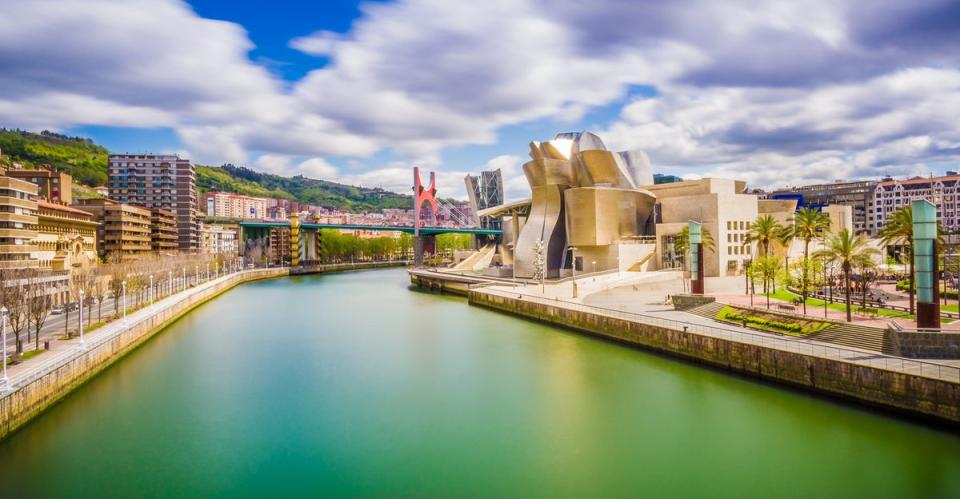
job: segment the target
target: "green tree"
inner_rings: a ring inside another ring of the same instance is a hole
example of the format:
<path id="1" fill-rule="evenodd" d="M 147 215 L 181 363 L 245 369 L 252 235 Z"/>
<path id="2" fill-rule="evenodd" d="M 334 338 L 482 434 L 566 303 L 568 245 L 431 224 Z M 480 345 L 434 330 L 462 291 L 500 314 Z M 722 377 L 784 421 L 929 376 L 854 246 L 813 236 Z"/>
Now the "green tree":
<path id="1" fill-rule="evenodd" d="M 811 241 L 817 238 L 823 237 L 830 224 L 830 220 L 827 215 L 817 210 L 810 208 L 803 208 L 795 214 L 793 229 L 795 236 L 802 240 L 804 245 L 801 284 L 803 303 L 803 313 L 806 314 L 806 303 L 810 286 L 809 287 L 810 278 L 809 271 L 810 267 L 809 248 Z"/>
<path id="2" fill-rule="evenodd" d="M 850 294 L 850 275 L 853 268 L 858 267 L 866 267 L 872 265 L 871 257 L 880 253 L 877 249 L 869 246 L 867 240 L 861 235 L 852 235 L 848 229 L 843 229 L 841 232 L 827 239 L 823 250 L 817 252 L 817 256 L 822 258 L 827 262 L 836 264 L 842 269 L 844 280 L 844 289 L 846 304 L 846 315 L 848 323 L 852 320 Z"/>
<path id="3" fill-rule="evenodd" d="M 769 248 L 771 243 L 778 240 L 778 236 L 782 230 L 782 225 L 769 215 L 761 215 L 755 222 L 751 223 L 745 238 L 745 243 L 756 243 L 761 252 L 760 256 L 765 257 L 769 256 Z M 768 281 L 764 281 L 764 294 L 769 291 Z"/>

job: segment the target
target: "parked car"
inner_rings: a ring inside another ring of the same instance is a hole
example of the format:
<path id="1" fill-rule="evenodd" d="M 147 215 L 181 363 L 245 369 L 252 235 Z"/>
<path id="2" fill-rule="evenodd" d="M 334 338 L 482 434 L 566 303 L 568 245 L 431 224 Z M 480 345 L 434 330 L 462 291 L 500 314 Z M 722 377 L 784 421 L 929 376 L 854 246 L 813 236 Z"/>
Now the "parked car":
<path id="1" fill-rule="evenodd" d="M 70 311 L 75 311 L 79 308 L 77 303 L 76 302 L 72 302 L 67 304 L 67 310 Z"/>
<path id="2" fill-rule="evenodd" d="M 51 308 L 50 314 L 55 315 L 59 315 L 64 313 L 64 308 L 62 307 L 56 307 L 52 309 Z"/>

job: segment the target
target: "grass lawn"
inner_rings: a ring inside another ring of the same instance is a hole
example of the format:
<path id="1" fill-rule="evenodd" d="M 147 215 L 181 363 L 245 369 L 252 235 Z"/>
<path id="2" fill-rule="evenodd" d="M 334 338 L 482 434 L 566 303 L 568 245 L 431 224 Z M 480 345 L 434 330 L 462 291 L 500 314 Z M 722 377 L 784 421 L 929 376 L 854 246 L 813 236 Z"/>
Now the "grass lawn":
<path id="1" fill-rule="evenodd" d="M 909 319 L 913 320 L 913 316 L 906 312 L 894 311 L 882 309 L 876 309 L 878 316 L 883 317 Z M 771 298 L 789 302 L 801 297 L 782 288 L 778 288 L 777 292 L 769 294 Z M 812 308 L 823 308 L 824 304 L 823 300 L 812 298 L 807 298 L 806 302 L 807 306 L 807 312 L 810 313 Z M 827 302 L 827 308 L 839 311 L 846 312 L 846 305 L 842 303 L 831 303 Z M 850 310 L 855 313 L 858 305 L 855 299 Z"/>

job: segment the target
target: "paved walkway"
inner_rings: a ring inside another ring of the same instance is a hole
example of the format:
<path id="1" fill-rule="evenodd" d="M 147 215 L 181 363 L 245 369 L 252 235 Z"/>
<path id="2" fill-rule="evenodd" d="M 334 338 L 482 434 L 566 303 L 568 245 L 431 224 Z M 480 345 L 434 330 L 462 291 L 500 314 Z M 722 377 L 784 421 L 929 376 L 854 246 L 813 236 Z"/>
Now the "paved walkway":
<path id="1" fill-rule="evenodd" d="M 85 347 L 81 347 L 79 337 L 68 340 L 51 339 L 51 349 L 16 365 L 8 366 L 7 371 L 11 390 L 14 391 L 81 354 L 83 351 L 91 349 L 113 338 L 132 326 L 148 318 L 158 311 L 171 307 L 218 284 L 240 275 L 252 275 L 265 269 L 252 269 L 230 274 L 205 282 L 181 292 L 165 297 L 148 306 L 127 315 L 126 319 L 115 320 L 83 336 Z"/>
<path id="2" fill-rule="evenodd" d="M 517 298 L 603 315 L 681 330 L 685 327 L 689 332 L 782 350 L 844 361 L 951 381 L 960 382 L 960 360 L 914 360 L 879 353 L 874 351 L 843 347 L 808 339 L 773 334 L 721 323 L 714 320 L 675 310 L 664 302 L 666 295 L 682 292 L 682 283 L 677 279 L 666 279 L 639 286 L 632 285 L 617 287 L 583 297 L 578 301 L 573 301 L 546 287 L 546 292 L 541 292 L 541 286 L 520 287 L 501 285 L 484 287 L 478 291 Z M 732 281 L 727 278 L 717 278 L 717 286 L 732 286 Z"/>

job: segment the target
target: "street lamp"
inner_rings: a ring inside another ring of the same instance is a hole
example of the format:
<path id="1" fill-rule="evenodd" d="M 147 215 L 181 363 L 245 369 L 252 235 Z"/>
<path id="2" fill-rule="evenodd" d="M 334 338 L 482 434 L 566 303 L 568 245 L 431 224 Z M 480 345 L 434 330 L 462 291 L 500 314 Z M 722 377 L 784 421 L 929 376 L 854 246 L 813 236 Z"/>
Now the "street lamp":
<path id="1" fill-rule="evenodd" d="M 125 280 L 121 282 L 122 294 L 122 309 L 123 323 L 125 327 L 127 324 L 126 316 L 127 312 L 126 295 L 126 282 Z"/>
<path id="2" fill-rule="evenodd" d="M 206 262 L 206 270 L 205 272 L 206 276 L 206 280 L 209 280 L 210 278 L 209 266 L 209 262 Z"/>
<path id="3" fill-rule="evenodd" d="M 186 268 L 184 267 L 182 269 L 181 290 L 182 288 L 183 290 L 186 286 Z"/>
<path id="4" fill-rule="evenodd" d="M 85 294 L 82 288 L 79 292 L 79 299 L 80 303 L 79 310 L 79 325 L 80 347 L 81 349 L 85 348 L 85 344 L 83 330 L 83 316 L 84 296 Z"/>
<path id="5" fill-rule="evenodd" d="M 195 266 L 195 280 L 194 278 L 195 285 L 199 285 L 199 276 L 200 278 L 199 270 L 199 266 L 197 263 Z"/>
<path id="6" fill-rule="evenodd" d="M 152 307 L 154 300 L 154 276 L 151 274 L 149 277 L 150 292 L 149 293 L 149 299 L 151 306 Z"/>
<path id="7" fill-rule="evenodd" d="M 572 298 L 576 298 L 577 296 L 576 268 L 577 264 L 575 253 L 577 250 L 577 248 L 572 246 L 568 248 L 571 252 L 572 264 Z"/>
<path id="8" fill-rule="evenodd" d="M 1 380 L 0 378 L 0 391 L 5 392 L 10 390 L 9 380 L 7 374 L 7 350 L 6 329 L 6 325 L 8 313 L 8 310 L 5 306 L 0 308 L 0 329 L 2 329 L 2 345 L 3 356 L 2 360 L 3 364 L 3 375 Z"/>
<path id="9" fill-rule="evenodd" d="M 168 271 L 168 294 L 173 294 L 173 290 L 172 271 Z"/>

